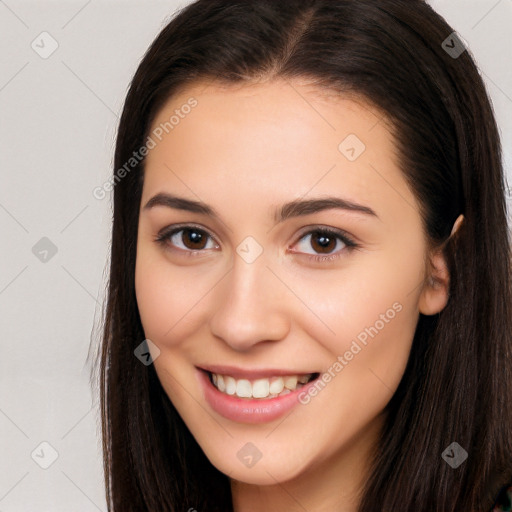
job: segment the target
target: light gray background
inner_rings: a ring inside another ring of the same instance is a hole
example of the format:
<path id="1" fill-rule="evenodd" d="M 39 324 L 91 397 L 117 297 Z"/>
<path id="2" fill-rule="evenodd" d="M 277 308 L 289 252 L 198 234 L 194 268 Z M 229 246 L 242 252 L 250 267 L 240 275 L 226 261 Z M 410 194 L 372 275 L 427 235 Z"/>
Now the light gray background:
<path id="1" fill-rule="evenodd" d="M 91 192 L 109 177 L 118 118 L 130 79 L 145 50 L 176 9 L 189 2 L 142 0 L 36 1 L 0 0 L 1 67 L 0 72 L 0 226 L 2 249 L 0 253 L 0 477 L 0 512 L 36 511 L 41 512 L 82 512 L 106 511 L 98 421 L 97 397 L 91 395 L 87 357 L 91 336 L 97 340 L 93 326 L 98 324 L 104 292 L 109 245 L 111 209 L 109 199 L 96 200 Z M 431 0 L 432 4 L 469 44 L 488 87 L 502 133 L 506 166 L 510 184 L 512 156 L 512 0 Z M 55 52 L 44 60 L 36 51 L 49 52 L 52 40 L 40 34 L 46 30 L 59 45 Z M 44 236 L 50 240 L 58 252 L 45 254 Z"/>

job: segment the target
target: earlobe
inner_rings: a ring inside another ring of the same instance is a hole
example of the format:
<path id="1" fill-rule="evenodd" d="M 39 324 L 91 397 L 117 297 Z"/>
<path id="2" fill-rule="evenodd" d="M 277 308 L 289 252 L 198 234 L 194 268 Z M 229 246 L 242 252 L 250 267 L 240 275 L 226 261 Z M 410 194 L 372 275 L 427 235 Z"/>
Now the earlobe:
<path id="1" fill-rule="evenodd" d="M 424 283 L 419 300 L 419 312 L 425 315 L 433 315 L 438 313 L 444 309 L 448 301 L 449 295 L 449 290 L 450 278 L 445 258 L 440 249 L 430 259 L 430 272 Z"/>

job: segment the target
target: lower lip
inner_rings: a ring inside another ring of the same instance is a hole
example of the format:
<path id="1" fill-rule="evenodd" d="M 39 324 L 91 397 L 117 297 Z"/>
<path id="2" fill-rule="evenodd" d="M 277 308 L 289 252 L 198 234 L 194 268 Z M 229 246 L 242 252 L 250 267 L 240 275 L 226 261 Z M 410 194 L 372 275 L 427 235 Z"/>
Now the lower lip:
<path id="1" fill-rule="evenodd" d="M 208 373 L 202 370 L 198 370 L 200 380 L 203 388 L 205 400 L 217 413 L 230 420 L 241 423 L 267 423 L 282 416 L 300 403 L 298 399 L 299 394 L 307 391 L 308 387 L 314 385 L 316 379 L 299 388 L 285 395 L 267 399 L 245 399 L 223 393 L 218 390 L 211 382 Z"/>

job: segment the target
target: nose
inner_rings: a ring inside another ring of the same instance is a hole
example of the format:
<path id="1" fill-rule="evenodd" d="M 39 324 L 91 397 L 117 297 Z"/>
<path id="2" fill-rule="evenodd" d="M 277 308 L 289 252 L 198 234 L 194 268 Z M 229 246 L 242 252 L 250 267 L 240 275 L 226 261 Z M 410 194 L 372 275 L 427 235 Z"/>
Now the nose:
<path id="1" fill-rule="evenodd" d="M 219 304 L 210 320 L 210 327 L 212 334 L 221 339 L 233 349 L 242 352 L 248 351 L 256 345 L 264 342 L 277 341 L 285 338 L 290 329 L 290 320 L 286 305 L 290 300 L 289 291 L 283 283 L 279 281 L 275 274 L 279 274 L 278 269 L 269 269 L 265 258 L 261 257 L 252 263 L 248 263 L 235 253 L 233 266 L 230 272 L 217 286 L 214 301 Z"/>

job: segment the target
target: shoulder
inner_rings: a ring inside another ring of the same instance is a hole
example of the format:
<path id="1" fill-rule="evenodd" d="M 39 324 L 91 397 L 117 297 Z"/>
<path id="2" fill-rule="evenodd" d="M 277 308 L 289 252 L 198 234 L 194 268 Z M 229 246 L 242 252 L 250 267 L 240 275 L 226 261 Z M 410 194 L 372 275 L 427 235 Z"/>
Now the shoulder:
<path id="1" fill-rule="evenodd" d="M 503 487 L 497 498 L 497 500 L 490 512 L 512 512 L 512 483 L 507 486 Z"/>

